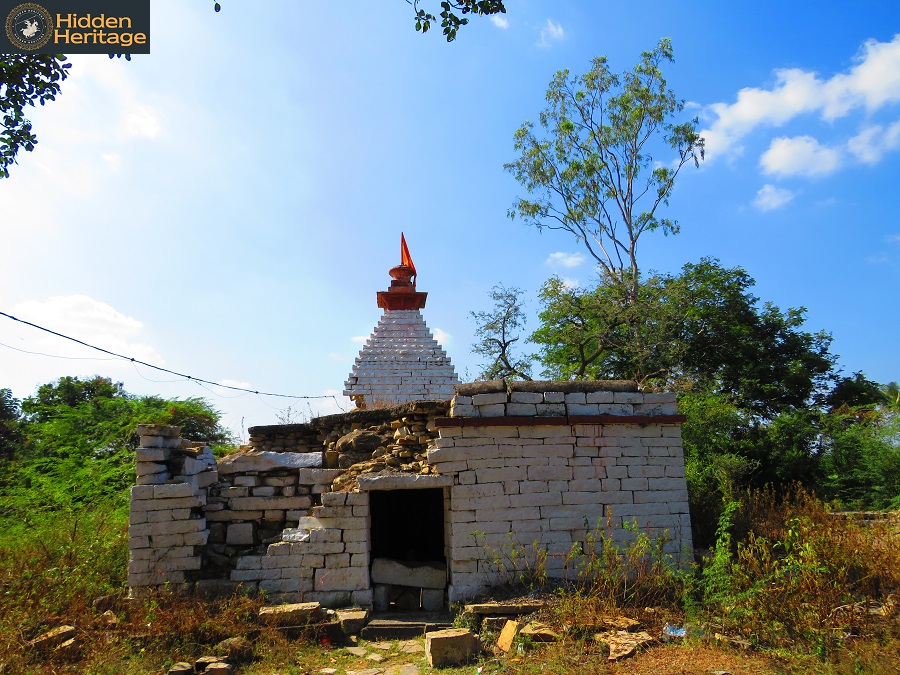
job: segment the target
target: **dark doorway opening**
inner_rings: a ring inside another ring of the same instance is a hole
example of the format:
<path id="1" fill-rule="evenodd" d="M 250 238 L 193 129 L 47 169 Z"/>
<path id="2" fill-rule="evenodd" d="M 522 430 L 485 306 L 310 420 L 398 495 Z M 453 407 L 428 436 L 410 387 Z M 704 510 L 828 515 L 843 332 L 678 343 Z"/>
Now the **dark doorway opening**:
<path id="1" fill-rule="evenodd" d="M 382 614 L 400 612 L 408 616 L 410 612 L 440 612 L 446 609 L 446 578 L 447 570 L 444 535 L 444 490 L 440 488 L 425 489 L 370 491 L 371 543 L 371 579 L 373 587 L 373 604 L 375 611 Z"/>
<path id="2" fill-rule="evenodd" d="M 445 562 L 444 545 L 444 496 L 442 487 L 426 489 L 375 491 L 370 492 L 371 536 L 371 558 L 388 558 L 406 563 L 429 562 Z"/>

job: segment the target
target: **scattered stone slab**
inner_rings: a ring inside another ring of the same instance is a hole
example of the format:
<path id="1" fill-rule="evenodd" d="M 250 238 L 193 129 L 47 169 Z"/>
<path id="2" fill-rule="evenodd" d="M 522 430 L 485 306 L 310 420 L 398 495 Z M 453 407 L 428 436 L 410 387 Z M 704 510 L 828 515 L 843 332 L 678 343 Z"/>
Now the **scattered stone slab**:
<path id="1" fill-rule="evenodd" d="M 532 642 L 539 643 L 555 642 L 559 640 L 559 635 L 544 624 L 533 622 L 522 628 L 519 634 L 527 638 Z"/>
<path id="2" fill-rule="evenodd" d="M 232 675 L 233 671 L 233 667 L 227 663 L 219 661 L 211 664 L 203 671 L 203 675 Z"/>
<path id="3" fill-rule="evenodd" d="M 379 663 L 385 660 L 385 657 L 379 654 L 372 652 L 365 654 L 365 658 L 374 662 Z"/>
<path id="4" fill-rule="evenodd" d="M 618 616 L 616 617 L 608 617 L 603 619 L 604 624 L 618 630 L 622 630 L 629 631 L 636 627 L 640 626 L 640 622 L 625 616 Z"/>
<path id="5" fill-rule="evenodd" d="M 356 670 L 348 670 L 346 675 L 380 675 L 384 672 L 380 669 L 376 668 L 366 668 L 368 669 Z"/>
<path id="6" fill-rule="evenodd" d="M 224 640 L 216 645 L 216 651 L 220 652 L 230 661 L 235 663 L 248 662 L 253 659 L 253 646 L 247 638 L 239 637 L 232 637 Z"/>
<path id="7" fill-rule="evenodd" d="M 53 650 L 55 655 L 60 657 L 69 658 L 75 657 L 79 649 L 80 645 L 76 637 L 73 637 L 60 644 Z"/>
<path id="8" fill-rule="evenodd" d="M 468 604 L 464 606 L 465 612 L 483 616 L 494 616 L 523 615 L 535 612 L 544 608 L 544 603 L 540 602 L 525 602 L 513 604 L 492 603 Z"/>
<path id="9" fill-rule="evenodd" d="M 386 558 L 375 558 L 372 564 L 371 575 L 372 583 L 416 588 L 435 589 L 444 589 L 447 583 L 446 576 L 446 565 L 434 562 L 409 565 Z"/>
<path id="10" fill-rule="evenodd" d="M 400 653 L 411 654 L 421 653 L 425 651 L 424 647 L 425 646 L 418 641 L 414 640 L 404 642 L 400 644 Z"/>
<path id="11" fill-rule="evenodd" d="M 387 669 L 384 673 L 384 675 L 419 675 L 420 672 L 418 667 L 413 664 L 400 664 L 402 665 L 393 666 Z"/>
<path id="12" fill-rule="evenodd" d="M 336 615 L 342 630 L 347 635 L 354 635 L 359 633 L 365 626 L 368 621 L 369 613 L 366 609 L 337 610 Z"/>
<path id="13" fill-rule="evenodd" d="M 219 656 L 205 655 L 196 659 L 194 665 L 197 672 L 202 674 L 206 669 L 206 668 L 215 663 L 220 663 L 223 658 Z"/>
<path id="14" fill-rule="evenodd" d="M 502 630 L 497 642 L 497 646 L 504 652 L 509 652 L 511 648 L 514 639 L 522 627 L 522 624 L 513 620 L 507 620 Z"/>
<path id="15" fill-rule="evenodd" d="M 260 619 L 265 622 L 276 625 L 300 625 L 320 621 L 325 617 L 319 602 L 305 602 L 262 607 L 259 612 Z"/>
<path id="16" fill-rule="evenodd" d="M 317 671 L 316 672 L 320 675 L 337 675 L 338 671 L 337 669 L 333 668 L 323 668 Z"/>
<path id="17" fill-rule="evenodd" d="M 194 667 L 190 663 L 184 662 L 177 662 L 167 671 L 167 675 L 194 675 L 195 673 Z"/>
<path id="18" fill-rule="evenodd" d="M 100 616 L 100 623 L 107 627 L 114 627 L 118 625 L 119 621 L 115 613 L 111 610 L 107 610 Z"/>
<path id="19" fill-rule="evenodd" d="M 322 452 L 301 453 L 293 452 L 251 451 L 229 454 L 218 461 L 218 470 L 220 474 L 245 473 L 253 471 L 264 472 L 279 469 L 304 468 L 322 468 Z"/>
<path id="20" fill-rule="evenodd" d="M 363 647 L 348 647 L 344 650 L 348 652 L 348 653 L 358 657 L 364 657 L 368 654 L 368 650 Z"/>
<path id="21" fill-rule="evenodd" d="M 29 648 L 41 650 L 54 648 L 75 637 L 76 629 L 72 626 L 64 625 L 53 629 L 39 636 L 28 643 Z"/>
<path id="22" fill-rule="evenodd" d="M 635 654 L 638 647 L 644 646 L 653 642 L 653 638 L 647 633 L 643 631 L 634 633 L 631 633 L 624 630 L 619 630 L 595 634 L 595 640 L 605 644 L 609 647 L 610 651 L 608 661 L 614 661 L 623 658 L 629 657 Z"/>
<path id="23" fill-rule="evenodd" d="M 377 642 L 373 642 L 369 643 L 369 647 L 380 650 L 385 651 L 389 651 L 391 648 L 391 643 L 384 641 Z"/>
<path id="24" fill-rule="evenodd" d="M 469 630 L 461 628 L 451 628 L 427 633 L 425 637 L 425 653 L 429 664 L 433 667 L 438 667 L 462 664 L 469 662 L 479 654 L 481 647 L 478 637 Z"/>

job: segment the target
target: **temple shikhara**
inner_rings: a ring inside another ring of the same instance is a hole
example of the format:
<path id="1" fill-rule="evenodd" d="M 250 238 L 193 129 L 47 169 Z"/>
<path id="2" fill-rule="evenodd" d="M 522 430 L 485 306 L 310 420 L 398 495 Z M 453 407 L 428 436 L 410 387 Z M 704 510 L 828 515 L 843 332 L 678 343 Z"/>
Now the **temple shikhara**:
<path id="1" fill-rule="evenodd" d="M 460 382 L 449 358 L 430 332 L 420 311 L 426 304 L 427 294 L 416 289 L 416 270 L 406 244 L 405 237 L 401 234 L 401 263 L 388 271 L 392 280 L 388 290 L 377 292 L 377 305 L 385 311 L 373 332 L 361 351 L 345 384 L 344 394 L 354 400 L 358 409 L 368 409 L 419 400 L 449 400 L 453 394 L 453 387 Z"/>

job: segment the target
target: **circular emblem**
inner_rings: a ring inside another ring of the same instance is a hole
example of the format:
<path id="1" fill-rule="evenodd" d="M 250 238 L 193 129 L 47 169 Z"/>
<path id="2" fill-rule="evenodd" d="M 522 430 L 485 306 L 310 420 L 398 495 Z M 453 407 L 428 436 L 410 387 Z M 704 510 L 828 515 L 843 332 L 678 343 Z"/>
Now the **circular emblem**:
<path id="1" fill-rule="evenodd" d="M 35 3 L 24 3 L 13 8 L 6 18 L 5 27 L 7 36 L 14 46 L 25 51 L 31 51 L 39 49 L 46 45 L 51 38 L 54 28 L 52 15 L 43 7 Z"/>

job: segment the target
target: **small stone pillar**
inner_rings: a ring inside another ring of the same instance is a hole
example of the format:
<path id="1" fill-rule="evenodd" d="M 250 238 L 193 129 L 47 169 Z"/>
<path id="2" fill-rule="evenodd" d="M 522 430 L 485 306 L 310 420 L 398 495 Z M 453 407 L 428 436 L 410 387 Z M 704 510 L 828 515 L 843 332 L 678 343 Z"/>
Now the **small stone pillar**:
<path id="1" fill-rule="evenodd" d="M 136 485 L 132 487 L 130 504 L 128 585 L 133 590 L 143 587 L 185 583 L 189 571 L 201 569 L 200 547 L 206 544 L 209 533 L 200 509 L 206 504 L 206 486 L 216 480 L 215 462 L 208 448 L 183 448 L 179 427 L 158 425 L 139 425 L 140 446 L 136 452 Z"/>

